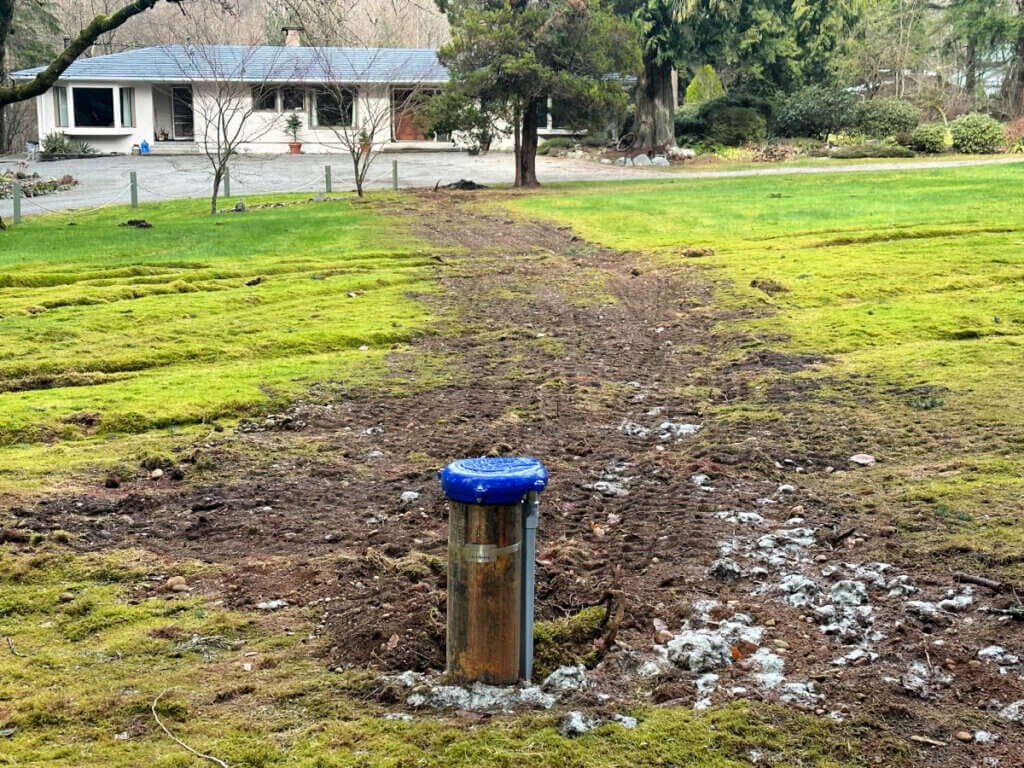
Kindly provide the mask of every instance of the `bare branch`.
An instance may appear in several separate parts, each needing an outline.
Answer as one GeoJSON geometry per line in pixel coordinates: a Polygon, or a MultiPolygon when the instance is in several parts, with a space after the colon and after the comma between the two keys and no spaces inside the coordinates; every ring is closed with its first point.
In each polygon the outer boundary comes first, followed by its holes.
{"type": "Polygon", "coordinates": [[[156,722],[163,732],[178,745],[192,754],[197,757],[214,763],[222,768],[231,768],[228,764],[219,758],[199,752],[178,738],[166,727],[157,714],[156,707],[161,698],[166,694],[177,687],[176,686],[163,690],[154,700],[151,705],[151,712],[156,722]]]}
{"type": "MultiPolygon", "coordinates": [[[[119,27],[131,18],[154,7],[160,0],[136,0],[111,15],[99,14],[89,23],[49,65],[32,80],[26,83],[0,87],[0,107],[16,102],[25,100],[44,93],[60,78],[61,74],[102,35],[119,27]]],[[[6,41],[0,36],[0,46],[6,41]]]]}

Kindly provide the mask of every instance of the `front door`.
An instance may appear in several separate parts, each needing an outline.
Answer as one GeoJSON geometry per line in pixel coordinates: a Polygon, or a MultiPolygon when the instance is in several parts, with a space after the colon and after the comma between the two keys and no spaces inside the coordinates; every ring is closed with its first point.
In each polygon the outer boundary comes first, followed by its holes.
{"type": "Polygon", "coordinates": [[[172,113],[172,132],[171,139],[176,140],[194,140],[193,94],[191,86],[176,86],[171,89],[172,113]]]}
{"type": "Polygon", "coordinates": [[[399,141],[422,141],[426,138],[422,130],[414,121],[415,107],[421,104],[423,99],[428,95],[423,92],[412,89],[405,89],[395,88],[392,92],[393,114],[393,124],[394,140],[399,141]]]}

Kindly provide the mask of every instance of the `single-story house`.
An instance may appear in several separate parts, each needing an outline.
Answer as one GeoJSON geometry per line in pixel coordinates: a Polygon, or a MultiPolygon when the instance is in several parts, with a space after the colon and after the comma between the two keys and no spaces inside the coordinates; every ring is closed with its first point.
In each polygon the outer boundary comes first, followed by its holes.
{"type": "MultiPolygon", "coordinates": [[[[337,133],[375,125],[374,144],[383,149],[438,149],[455,147],[449,135],[427,136],[412,118],[410,105],[447,83],[448,73],[432,49],[318,48],[299,46],[297,35],[290,35],[286,46],[164,45],[75,60],[50,90],[36,98],[39,137],[59,132],[74,141],[85,141],[101,153],[130,153],[146,143],[151,153],[197,153],[216,136],[217,120],[227,117],[241,125],[243,139],[238,151],[264,153],[288,152],[291,139],[284,122],[289,115],[297,114],[303,123],[298,136],[304,153],[345,152],[337,133]]],[[[558,110],[547,109],[541,119],[544,136],[568,134],[557,127],[558,110]]],[[[31,80],[42,68],[17,71],[10,76],[16,80],[31,80]]]]}

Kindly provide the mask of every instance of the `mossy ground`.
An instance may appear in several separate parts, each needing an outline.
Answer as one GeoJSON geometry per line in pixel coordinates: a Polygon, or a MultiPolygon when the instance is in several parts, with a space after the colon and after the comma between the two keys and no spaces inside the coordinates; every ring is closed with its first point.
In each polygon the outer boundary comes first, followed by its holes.
{"type": "MultiPolygon", "coordinates": [[[[79,556],[50,540],[29,553],[0,552],[0,636],[9,638],[16,655],[5,645],[0,654],[0,728],[16,730],[0,742],[0,764],[26,768],[61,765],[152,766],[183,768],[205,764],[172,743],[157,727],[149,706],[163,692],[156,711],[175,735],[201,751],[218,756],[233,766],[460,766],[493,765],[569,766],[692,765],[723,767],[748,765],[751,748],[767,756],[800,754],[801,765],[836,767],[857,765],[860,754],[849,740],[858,726],[838,727],[780,709],[741,703],[702,714],[677,709],[636,711],[642,724],[633,732],[611,725],[575,741],[563,738],[554,731],[555,715],[543,714],[503,718],[470,729],[456,717],[426,717],[409,723],[383,719],[381,708],[357,695],[360,686],[351,673],[332,673],[323,669],[318,641],[309,641],[310,622],[299,612],[257,616],[229,611],[204,597],[169,593],[161,587],[169,572],[166,562],[146,552],[125,550],[79,556]],[[71,602],[60,601],[65,591],[75,595],[71,602]]],[[[178,563],[172,572],[190,577],[215,569],[196,563],[178,563]]]]}
{"type": "Polygon", "coordinates": [[[737,317],[718,327],[721,336],[738,338],[730,355],[735,361],[752,350],[767,349],[828,358],[801,373],[771,375],[751,384],[747,396],[724,405],[709,400],[710,412],[753,431],[787,420],[800,424],[784,438],[795,455],[813,455],[818,434],[845,431],[861,440],[843,447],[876,455],[882,462],[876,470],[828,480],[860,499],[868,512],[884,511],[931,548],[1017,569],[1024,547],[1020,518],[1024,505],[1024,462],[1020,449],[1024,434],[1024,299],[1019,288],[1024,277],[1024,213],[1019,194],[1024,164],[827,176],[790,176],[639,183],[615,188],[574,187],[502,202],[520,211],[570,224],[588,240],[621,249],[645,249],[664,265],[712,267],[710,275],[717,283],[716,304],[733,310],[737,317]],[[799,404],[770,402],[770,394],[783,378],[815,380],[799,404]],[[684,251],[711,247],[715,254],[691,260],[684,251]]]}
{"type": "Polygon", "coordinates": [[[220,216],[205,215],[200,201],[169,202],[130,208],[106,208],[90,214],[36,217],[5,233],[0,273],[0,490],[20,490],[43,483],[53,470],[100,464],[138,445],[173,444],[197,435],[196,427],[279,408],[320,381],[351,387],[382,380],[389,355],[428,329],[431,319],[426,305],[411,296],[435,290],[437,265],[425,245],[367,206],[342,200],[220,216]],[[125,219],[142,217],[153,225],[151,230],[117,226],[125,219]]]}

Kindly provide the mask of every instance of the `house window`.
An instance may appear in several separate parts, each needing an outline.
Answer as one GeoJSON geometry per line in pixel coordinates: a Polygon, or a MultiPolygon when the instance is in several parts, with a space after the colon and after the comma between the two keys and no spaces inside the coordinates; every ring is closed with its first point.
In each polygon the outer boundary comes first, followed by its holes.
{"type": "Polygon", "coordinates": [[[68,93],[66,86],[58,86],[54,88],[55,107],[56,127],[69,127],[68,93]]]}
{"type": "Polygon", "coordinates": [[[93,127],[114,128],[114,105],[113,88],[81,88],[77,87],[72,90],[73,100],[73,112],[76,127],[93,127]]]}
{"type": "Polygon", "coordinates": [[[314,117],[316,126],[331,127],[349,127],[353,125],[354,111],[354,92],[347,89],[316,91],[314,117]]]}
{"type": "Polygon", "coordinates": [[[135,109],[134,88],[120,88],[120,103],[121,123],[122,127],[131,128],[135,127],[135,109]]]}
{"type": "Polygon", "coordinates": [[[253,108],[257,111],[277,111],[277,89],[263,86],[257,86],[252,89],[253,108]]]}
{"type": "Polygon", "coordinates": [[[553,99],[551,103],[551,127],[554,129],[567,129],[571,127],[571,105],[566,102],[553,99]]]}
{"type": "Polygon", "coordinates": [[[286,87],[281,89],[282,95],[282,111],[305,111],[305,90],[300,87],[286,87]]]}

